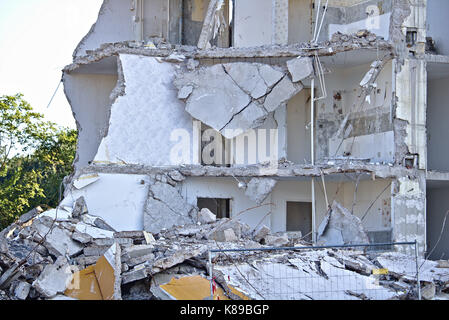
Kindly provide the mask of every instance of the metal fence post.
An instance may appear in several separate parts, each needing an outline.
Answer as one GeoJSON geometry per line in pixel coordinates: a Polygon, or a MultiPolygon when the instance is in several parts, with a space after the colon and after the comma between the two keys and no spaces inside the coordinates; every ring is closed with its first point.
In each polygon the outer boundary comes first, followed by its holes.
{"type": "Polygon", "coordinates": [[[212,257],[212,253],[209,249],[208,254],[209,271],[210,279],[210,295],[212,301],[213,299],[213,274],[212,257]]]}
{"type": "Polygon", "coordinates": [[[421,300],[422,300],[421,293],[420,274],[418,258],[419,259],[418,247],[417,240],[415,240],[415,251],[416,269],[417,287],[418,295],[418,299],[421,300]]]}

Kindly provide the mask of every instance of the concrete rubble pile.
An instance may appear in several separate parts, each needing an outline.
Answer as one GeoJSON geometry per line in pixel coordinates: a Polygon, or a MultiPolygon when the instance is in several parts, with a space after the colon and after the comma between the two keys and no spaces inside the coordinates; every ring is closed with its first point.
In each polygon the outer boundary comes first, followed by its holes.
{"type": "MultiPolygon", "coordinates": [[[[161,285],[185,277],[199,276],[203,281],[209,277],[208,249],[225,249],[260,248],[276,246],[303,247],[307,245],[297,233],[272,234],[269,228],[263,225],[253,230],[246,224],[226,218],[218,219],[207,209],[198,210],[197,222],[181,226],[177,225],[152,234],[146,231],[130,231],[116,232],[101,218],[90,215],[83,198],[79,198],[73,208],[61,207],[44,212],[39,207],[26,214],[0,233],[0,299],[26,300],[31,299],[174,299],[161,289],[161,285]],[[93,289],[83,290],[86,283],[93,289]]],[[[413,257],[395,253],[377,254],[346,250],[327,250],[317,250],[222,253],[216,254],[213,259],[213,271],[216,283],[223,289],[224,295],[231,299],[285,299],[318,299],[327,297],[300,291],[288,297],[261,294],[264,289],[269,289],[277,274],[270,274],[270,270],[285,269],[322,278],[325,287],[335,285],[336,278],[325,275],[332,272],[331,268],[352,276],[358,281],[376,286],[385,293],[386,298],[415,298],[416,279],[413,268],[415,264],[413,257]],[[261,273],[250,287],[241,276],[247,273],[261,273]],[[384,268],[390,270],[387,274],[376,279],[372,271],[384,268]],[[233,293],[235,289],[244,294],[239,296],[233,293]]],[[[449,265],[447,261],[435,262],[425,261],[421,277],[424,298],[429,299],[449,292],[449,265]]],[[[370,299],[369,291],[339,292],[333,299],[370,299]]],[[[286,289],[291,284],[285,283],[286,289]]]]}

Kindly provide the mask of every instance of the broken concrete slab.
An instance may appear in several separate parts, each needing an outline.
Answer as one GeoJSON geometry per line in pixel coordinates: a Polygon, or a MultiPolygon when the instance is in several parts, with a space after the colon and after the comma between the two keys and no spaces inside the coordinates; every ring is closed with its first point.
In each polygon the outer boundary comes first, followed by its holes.
{"type": "Polygon", "coordinates": [[[254,178],[249,181],[246,187],[245,195],[255,202],[259,205],[263,203],[263,202],[273,190],[277,183],[277,180],[269,178],[254,178]]]}
{"type": "Polygon", "coordinates": [[[121,279],[122,277],[122,284],[125,284],[133,282],[144,279],[148,276],[148,272],[147,268],[143,265],[139,266],[133,267],[135,268],[131,270],[122,274],[121,279]]]}
{"type": "Polygon", "coordinates": [[[298,82],[310,77],[313,76],[314,72],[313,59],[309,57],[298,57],[298,58],[287,61],[287,66],[293,82],[298,82]]]}
{"type": "Polygon", "coordinates": [[[203,67],[194,71],[178,73],[174,82],[179,91],[180,99],[186,99],[186,111],[193,117],[218,131],[227,139],[231,139],[249,130],[262,125],[268,114],[284,104],[304,87],[299,83],[293,83],[285,73],[271,66],[258,63],[237,62],[237,63],[218,64],[208,67],[203,67]],[[211,106],[215,107],[211,113],[211,106]],[[189,88],[193,88],[192,93],[189,88]]]}
{"type": "Polygon", "coordinates": [[[432,300],[435,298],[436,294],[436,286],[434,282],[426,282],[421,288],[421,295],[424,300],[432,300]]]}
{"type": "Polygon", "coordinates": [[[289,100],[303,89],[303,86],[301,82],[296,83],[292,83],[288,76],[285,76],[273,89],[267,96],[264,103],[264,107],[267,112],[272,112],[282,105],[289,101],[289,100]]]}
{"type": "Polygon", "coordinates": [[[208,248],[206,245],[192,245],[177,251],[173,253],[173,254],[158,260],[153,264],[153,268],[158,268],[164,270],[170,268],[183,262],[188,259],[200,256],[207,252],[208,248]]]}
{"type": "Polygon", "coordinates": [[[179,226],[193,223],[192,217],[196,215],[196,209],[191,205],[187,203],[176,188],[168,184],[156,182],[149,187],[149,195],[144,210],[144,230],[153,233],[158,233],[163,229],[167,229],[177,225],[179,226]]]}
{"type": "Polygon", "coordinates": [[[111,247],[109,246],[88,246],[83,249],[83,253],[86,257],[93,256],[101,256],[105,254],[108,250],[111,247]]]}
{"type": "Polygon", "coordinates": [[[207,238],[220,242],[234,242],[239,240],[239,239],[232,228],[227,228],[229,229],[224,229],[216,230],[215,232],[211,233],[209,237],[207,238]]]}
{"type": "Polygon", "coordinates": [[[25,300],[28,296],[31,288],[31,285],[28,283],[24,281],[19,281],[15,287],[14,291],[14,295],[17,299],[21,300],[25,300]]]}
{"type": "Polygon", "coordinates": [[[101,218],[100,217],[87,214],[85,214],[81,216],[81,218],[82,222],[89,225],[108,231],[115,232],[117,231],[108,224],[101,218]]]}
{"type": "Polygon", "coordinates": [[[202,208],[198,214],[198,222],[202,224],[207,224],[214,223],[216,220],[217,219],[215,214],[211,212],[208,208],[202,208]]]}
{"type": "Polygon", "coordinates": [[[260,64],[262,65],[258,65],[259,74],[263,79],[268,87],[271,88],[281,80],[284,76],[284,72],[282,72],[273,68],[272,66],[265,64],[260,64]]]}
{"type": "Polygon", "coordinates": [[[149,255],[153,253],[154,249],[154,245],[135,245],[124,249],[122,253],[122,262],[126,263],[131,259],[149,255]]]}
{"type": "Polygon", "coordinates": [[[360,244],[369,244],[369,239],[364,230],[361,220],[336,201],[335,200],[329,213],[321,224],[318,229],[318,245],[337,245],[360,244]]]}
{"type": "Polygon", "coordinates": [[[227,74],[229,75],[242,90],[253,98],[258,99],[265,95],[270,88],[260,74],[258,64],[240,63],[230,63],[223,65],[227,74]]]}
{"type": "Polygon", "coordinates": [[[86,202],[84,196],[82,196],[76,200],[73,208],[72,215],[74,218],[78,218],[82,216],[83,214],[87,214],[88,212],[88,210],[86,202]]]}
{"type": "Polygon", "coordinates": [[[82,244],[87,244],[91,242],[92,242],[93,238],[88,234],[75,231],[72,235],[72,239],[82,244]]]}
{"type": "Polygon", "coordinates": [[[254,235],[253,237],[255,242],[261,242],[265,237],[269,235],[271,230],[267,226],[263,225],[262,225],[254,231],[254,235]]]}
{"type": "Polygon", "coordinates": [[[191,86],[185,86],[181,88],[178,93],[178,99],[184,100],[182,99],[187,99],[193,91],[193,87],[191,86]]]}
{"type": "Polygon", "coordinates": [[[222,133],[226,138],[228,138],[237,133],[239,129],[245,131],[249,129],[252,129],[262,126],[268,115],[264,107],[257,102],[252,102],[242,111],[234,116],[230,122],[226,126],[222,133]],[[227,130],[231,130],[232,134],[229,134],[227,130]]]}
{"type": "Polygon", "coordinates": [[[97,174],[91,174],[89,175],[83,175],[73,181],[73,186],[77,189],[79,190],[89,185],[94,183],[100,179],[99,175],[97,174]]]}
{"type": "Polygon", "coordinates": [[[73,218],[71,212],[69,212],[62,208],[58,207],[59,208],[51,209],[42,213],[37,216],[39,218],[43,217],[47,217],[53,220],[60,222],[65,221],[69,221],[73,218]]]}
{"type": "Polygon", "coordinates": [[[280,235],[267,235],[264,239],[265,245],[275,247],[279,247],[287,245],[289,242],[289,240],[287,234],[284,234],[280,235]]]}
{"type": "MultiPolygon", "coordinates": [[[[232,229],[236,238],[240,239],[242,235],[242,225],[239,221],[226,218],[222,219],[221,219],[219,223],[211,230],[205,235],[206,238],[210,240],[221,241],[226,241],[226,237],[224,231],[230,229],[232,229]]],[[[232,233],[231,235],[229,231],[227,233],[228,236],[232,237],[232,233]]]]}
{"type": "Polygon", "coordinates": [[[234,81],[227,75],[222,65],[218,64],[207,68],[202,68],[191,72],[191,74],[180,74],[174,83],[180,89],[188,84],[195,88],[187,101],[186,111],[195,118],[218,130],[224,128],[234,115],[238,113],[246,107],[251,101],[250,97],[238,87],[234,81]]]}
{"type": "Polygon", "coordinates": [[[58,294],[62,294],[66,289],[70,283],[72,278],[72,271],[70,267],[66,258],[62,256],[57,259],[55,263],[51,265],[47,265],[43,271],[38,278],[34,281],[32,285],[39,293],[48,298],[54,297],[58,294]]]}
{"type": "Polygon", "coordinates": [[[44,246],[48,249],[50,253],[56,256],[64,256],[67,254],[71,256],[75,255],[82,251],[83,249],[82,245],[77,242],[72,240],[71,236],[72,236],[71,232],[66,229],[62,228],[58,225],[54,225],[51,230],[49,226],[45,224],[41,221],[34,221],[32,228],[37,232],[36,235],[38,242],[45,236],[44,246]]]}
{"type": "Polygon", "coordinates": [[[92,226],[83,222],[78,222],[75,227],[77,232],[79,233],[86,234],[90,236],[94,239],[114,238],[114,233],[115,232],[102,229],[95,227],[92,226]]]}

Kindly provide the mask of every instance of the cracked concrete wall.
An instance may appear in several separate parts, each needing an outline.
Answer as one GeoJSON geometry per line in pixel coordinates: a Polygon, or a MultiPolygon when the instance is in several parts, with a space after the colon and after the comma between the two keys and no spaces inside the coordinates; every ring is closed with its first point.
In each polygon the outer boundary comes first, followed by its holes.
{"type": "Polygon", "coordinates": [[[208,67],[202,67],[193,71],[180,70],[176,76],[175,85],[179,91],[179,98],[186,101],[186,111],[197,119],[218,131],[227,139],[231,139],[240,134],[237,130],[242,130],[242,134],[263,124],[269,113],[275,112],[277,108],[283,106],[295,95],[304,88],[300,81],[311,73],[305,74],[299,79],[294,79],[295,83],[291,79],[282,69],[259,63],[228,63],[226,64],[218,64],[208,67]]]}
{"type": "MultiPolygon", "coordinates": [[[[405,137],[402,132],[396,130],[395,135],[400,136],[401,140],[407,147],[409,154],[415,155],[419,155],[418,164],[419,169],[427,169],[427,136],[426,123],[427,101],[427,81],[426,62],[422,60],[412,59],[405,59],[404,64],[400,67],[396,62],[396,91],[395,93],[397,98],[396,107],[396,121],[404,121],[405,127],[405,137]]],[[[397,159],[398,162],[402,162],[401,159],[397,159]]]]}
{"type": "Polygon", "coordinates": [[[360,84],[366,72],[370,70],[370,65],[351,66],[333,69],[331,74],[327,75],[326,79],[328,95],[327,99],[317,102],[317,110],[316,155],[318,159],[339,157],[350,152],[350,156],[358,158],[367,158],[375,162],[381,162],[394,163],[394,138],[392,118],[392,65],[390,61],[381,71],[376,81],[376,88],[369,94],[369,100],[362,101],[363,97],[360,84]],[[348,115],[348,121],[341,134],[337,134],[342,124],[348,115]]]}
{"type": "Polygon", "coordinates": [[[145,175],[115,174],[98,174],[98,179],[92,183],[82,188],[71,187],[70,191],[66,193],[64,200],[60,204],[61,207],[66,206],[72,207],[74,203],[79,197],[84,196],[90,215],[99,216],[117,231],[128,231],[143,230],[143,214],[145,202],[147,198],[150,181],[149,177],[145,175]]]}
{"type": "Polygon", "coordinates": [[[117,83],[118,79],[118,75],[72,73],[70,74],[65,73],[63,78],[64,84],[64,91],[70,103],[74,117],[76,121],[79,135],[78,140],[76,159],[74,164],[76,169],[86,166],[94,159],[101,141],[107,131],[107,125],[109,121],[110,109],[111,102],[110,95],[117,83]]]}
{"type": "Polygon", "coordinates": [[[192,152],[190,144],[192,140],[193,125],[191,116],[185,112],[183,103],[177,99],[177,93],[172,83],[174,75],[175,66],[169,62],[164,62],[157,58],[123,54],[119,56],[123,67],[124,79],[126,88],[124,94],[116,99],[111,108],[111,114],[108,134],[102,141],[94,160],[95,163],[121,163],[151,165],[156,166],[173,164],[172,151],[180,144],[187,147],[180,162],[184,164],[192,163],[192,152]],[[182,144],[180,137],[189,139],[182,144]]]}

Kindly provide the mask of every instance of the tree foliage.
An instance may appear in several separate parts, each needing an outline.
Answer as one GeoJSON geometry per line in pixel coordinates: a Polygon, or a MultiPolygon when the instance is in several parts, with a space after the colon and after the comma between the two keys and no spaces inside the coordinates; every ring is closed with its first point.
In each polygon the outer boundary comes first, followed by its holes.
{"type": "Polygon", "coordinates": [[[0,230],[15,220],[18,216],[39,205],[43,206],[55,207],[58,203],[61,183],[64,177],[71,174],[75,154],[77,135],[76,130],[70,130],[66,128],[58,128],[54,123],[43,121],[43,115],[33,111],[32,107],[24,100],[21,94],[0,97],[0,230]]]}

